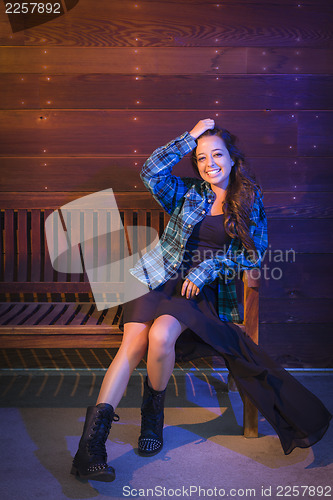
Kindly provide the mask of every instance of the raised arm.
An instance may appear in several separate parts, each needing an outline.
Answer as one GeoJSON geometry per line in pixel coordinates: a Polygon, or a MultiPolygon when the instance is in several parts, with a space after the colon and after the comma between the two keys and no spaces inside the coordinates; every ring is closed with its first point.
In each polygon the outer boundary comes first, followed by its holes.
{"type": "Polygon", "coordinates": [[[199,121],[193,128],[190,133],[186,131],[180,136],[171,141],[164,146],[157,148],[145,162],[140,173],[140,176],[145,186],[151,193],[157,202],[170,214],[171,214],[179,202],[191,186],[193,182],[193,178],[189,177],[179,177],[172,174],[172,169],[185,155],[193,150],[196,146],[196,138],[209,128],[214,128],[214,120],[207,119],[199,121]]]}

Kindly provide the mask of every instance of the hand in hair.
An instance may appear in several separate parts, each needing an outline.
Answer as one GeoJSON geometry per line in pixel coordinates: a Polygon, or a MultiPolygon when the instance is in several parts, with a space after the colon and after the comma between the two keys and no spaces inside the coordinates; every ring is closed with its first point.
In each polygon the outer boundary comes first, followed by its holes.
{"type": "Polygon", "coordinates": [[[199,121],[189,133],[195,139],[196,139],[207,130],[209,129],[213,129],[215,125],[215,124],[214,120],[210,119],[204,119],[199,121]]]}

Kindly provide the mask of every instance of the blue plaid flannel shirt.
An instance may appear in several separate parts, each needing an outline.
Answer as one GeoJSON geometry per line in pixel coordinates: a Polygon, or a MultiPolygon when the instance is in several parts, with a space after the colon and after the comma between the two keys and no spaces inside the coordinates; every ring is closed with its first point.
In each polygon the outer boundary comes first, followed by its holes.
{"type": "MultiPolygon", "coordinates": [[[[140,176],[145,186],[152,194],[154,198],[171,217],[159,241],[155,247],[144,254],[134,267],[129,270],[131,274],[153,289],[168,280],[180,266],[184,255],[186,243],[195,225],[205,217],[216,197],[208,182],[196,178],[172,176],[172,167],[197,146],[194,139],[187,131],[167,144],[155,150],[143,165],[140,176]]],[[[267,236],[267,222],[262,197],[257,190],[250,218],[250,234],[253,240],[259,256],[255,258],[253,252],[248,252],[239,238],[233,238],[226,252],[217,255],[200,263],[185,276],[190,280],[201,290],[204,285],[213,282],[218,276],[218,313],[221,320],[241,323],[242,319],[239,313],[235,281],[235,276],[240,275],[240,271],[247,269],[260,268],[263,257],[268,245],[267,236]]]]}

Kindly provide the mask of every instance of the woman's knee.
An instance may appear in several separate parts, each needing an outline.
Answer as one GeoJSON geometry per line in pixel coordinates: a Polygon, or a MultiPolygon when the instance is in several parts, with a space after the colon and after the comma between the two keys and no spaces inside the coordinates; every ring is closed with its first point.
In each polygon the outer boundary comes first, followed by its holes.
{"type": "Polygon", "coordinates": [[[143,357],[147,349],[148,345],[148,337],[149,329],[153,321],[142,323],[130,322],[124,324],[124,332],[122,342],[120,348],[121,350],[125,351],[128,355],[136,357],[143,357]]]}
{"type": "Polygon", "coordinates": [[[168,315],[164,315],[156,319],[153,324],[149,331],[148,340],[148,348],[153,349],[158,351],[160,355],[166,355],[172,350],[174,350],[175,343],[180,334],[184,330],[184,326],[174,317],[168,315]]]}

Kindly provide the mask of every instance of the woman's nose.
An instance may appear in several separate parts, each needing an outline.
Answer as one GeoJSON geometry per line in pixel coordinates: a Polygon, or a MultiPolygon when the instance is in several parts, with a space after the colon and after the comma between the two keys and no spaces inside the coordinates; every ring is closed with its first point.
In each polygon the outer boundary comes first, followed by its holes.
{"type": "Polygon", "coordinates": [[[207,159],[207,166],[210,167],[214,164],[214,162],[213,158],[208,156],[207,159]]]}

